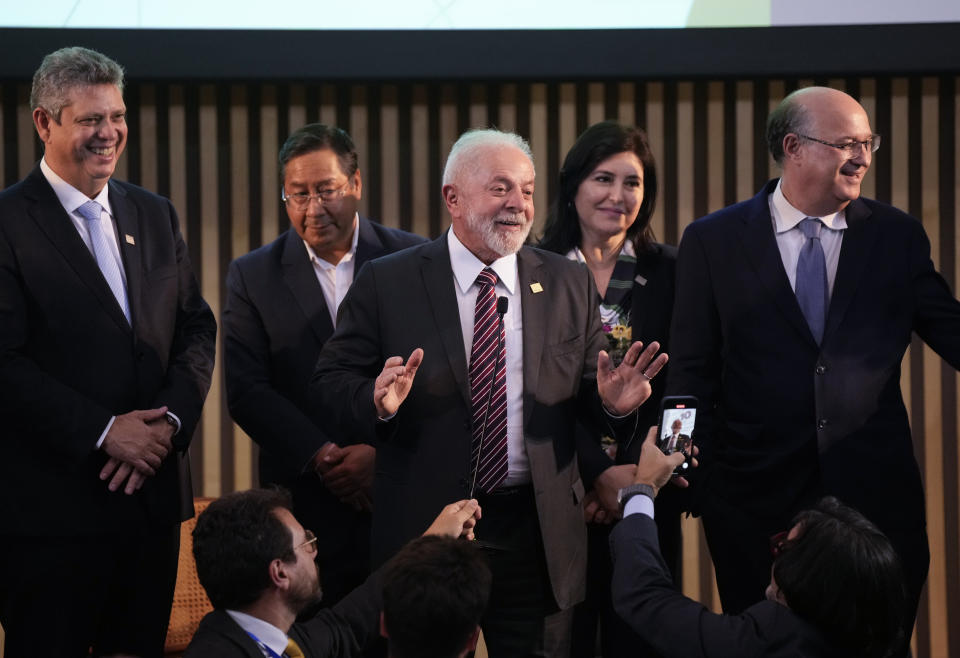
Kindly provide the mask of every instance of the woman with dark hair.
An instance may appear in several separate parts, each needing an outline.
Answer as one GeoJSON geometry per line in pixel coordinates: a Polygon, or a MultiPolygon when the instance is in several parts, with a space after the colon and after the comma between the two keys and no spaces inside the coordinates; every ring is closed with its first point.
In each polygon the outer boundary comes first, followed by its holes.
{"type": "MultiPolygon", "coordinates": [[[[660,341],[661,349],[669,353],[668,335],[673,306],[676,248],[656,243],[650,223],[655,206],[657,190],[656,164],[643,130],[607,121],[590,126],[568,151],[559,176],[559,192],[549,214],[539,247],[566,255],[590,268],[598,291],[598,302],[611,356],[617,363],[632,341],[660,341]]],[[[603,656],[636,656],[642,642],[612,610],[610,595],[611,566],[608,544],[609,531],[618,509],[616,498],[618,489],[631,484],[641,445],[648,428],[656,423],[667,377],[661,376],[652,380],[653,394],[639,409],[635,433],[616,442],[603,436],[612,467],[593,483],[584,503],[589,533],[587,600],[575,610],[572,656],[594,656],[597,618],[601,620],[603,656]]],[[[662,553],[677,583],[680,579],[680,531],[681,491],[663,491],[657,499],[656,517],[662,553]]]]}

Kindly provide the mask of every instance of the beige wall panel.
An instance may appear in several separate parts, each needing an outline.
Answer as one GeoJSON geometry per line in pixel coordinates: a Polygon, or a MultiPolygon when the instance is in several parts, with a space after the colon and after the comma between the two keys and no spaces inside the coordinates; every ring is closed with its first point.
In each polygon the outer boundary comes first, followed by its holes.
{"type": "Polygon", "coordinates": [[[659,185],[657,206],[651,219],[650,225],[658,239],[662,240],[664,235],[664,187],[663,182],[668,175],[675,175],[675,172],[666,172],[664,168],[664,154],[665,150],[664,127],[663,83],[662,82],[646,83],[646,105],[645,109],[646,125],[642,127],[647,131],[649,144],[657,163],[660,180],[659,185]]]}
{"type": "Polygon", "coordinates": [[[320,86],[320,94],[319,121],[324,124],[332,126],[337,126],[336,105],[336,87],[331,84],[324,84],[320,86]]]}
{"type": "Polygon", "coordinates": [[[140,102],[140,122],[139,137],[141,148],[140,164],[141,168],[141,178],[140,185],[148,190],[156,191],[158,186],[157,169],[157,118],[156,114],[155,85],[143,85],[141,89],[140,102]]]}
{"type": "Polygon", "coordinates": [[[693,174],[694,166],[694,140],[693,83],[677,83],[677,170],[668,174],[678,177],[677,204],[678,229],[677,236],[682,236],[683,229],[695,219],[693,174]]]}
{"type": "Polygon", "coordinates": [[[381,111],[380,115],[381,145],[381,169],[382,181],[368,181],[368,185],[378,187],[381,191],[381,217],[377,217],[385,226],[399,227],[399,167],[405,167],[409,164],[399,162],[398,143],[397,138],[398,128],[397,90],[395,85],[388,85],[381,90],[381,111]]]}
{"type": "Polygon", "coordinates": [[[547,187],[544,183],[546,178],[552,174],[546,170],[547,166],[547,90],[545,84],[532,84],[530,90],[530,143],[538,176],[539,184],[535,186],[534,200],[535,210],[535,222],[531,231],[531,235],[541,235],[550,200],[547,197],[547,187]]]}
{"type": "MultiPolygon", "coordinates": [[[[724,141],[724,90],[722,82],[712,82],[708,84],[707,97],[707,133],[704,137],[707,142],[707,183],[708,195],[705,206],[708,213],[724,207],[724,157],[727,146],[724,141]]],[[[683,225],[677,233],[682,236],[683,225]]]]}
{"type": "MultiPolygon", "coordinates": [[[[169,91],[169,112],[168,110],[170,149],[170,198],[179,215],[181,232],[188,245],[191,241],[186,219],[186,121],[184,103],[184,91],[182,86],[172,85],[169,91]]],[[[193,264],[195,270],[200,264],[193,264]]]]}
{"type": "MultiPolygon", "coordinates": [[[[618,84],[618,97],[617,116],[612,118],[616,119],[619,123],[630,126],[635,124],[635,90],[636,84],[644,84],[640,83],[623,82],[618,84]]],[[[646,129],[645,125],[638,127],[646,129]]]]}
{"type": "MultiPolygon", "coordinates": [[[[548,108],[556,111],[558,116],[558,163],[549,163],[551,168],[556,168],[557,171],[546,171],[538,172],[542,181],[548,177],[551,181],[555,180],[561,164],[566,155],[578,136],[577,127],[576,84],[571,83],[561,83],[558,88],[558,98],[559,108],[548,108]]],[[[539,215],[546,216],[547,207],[543,206],[539,215]]],[[[544,158],[537,163],[542,167],[548,163],[544,158]]]]}
{"type": "Polygon", "coordinates": [[[490,127],[491,119],[488,117],[486,107],[486,89],[485,85],[477,84],[472,84],[469,88],[469,128],[486,128],[490,127]]]}
{"type": "MultiPolygon", "coordinates": [[[[350,91],[352,101],[350,111],[350,134],[356,146],[361,169],[368,165],[372,156],[369,143],[367,97],[366,87],[359,85],[354,85],[350,91]]],[[[365,194],[358,205],[358,210],[361,215],[369,214],[368,201],[365,194]]],[[[374,185],[380,185],[377,181],[374,185]]]]}
{"type": "Polygon", "coordinates": [[[265,244],[270,242],[289,226],[288,218],[281,208],[281,182],[279,178],[278,161],[279,146],[277,134],[278,112],[276,101],[276,86],[268,85],[263,88],[262,93],[263,97],[260,120],[260,141],[262,181],[261,220],[261,230],[260,243],[265,244]]]}
{"type": "Polygon", "coordinates": [[[609,119],[614,119],[617,117],[611,116],[606,116],[604,99],[605,87],[604,83],[591,83],[587,85],[588,102],[587,107],[587,126],[609,119]]]}
{"type": "Polygon", "coordinates": [[[753,159],[752,155],[755,140],[763,137],[754,134],[753,119],[753,102],[755,91],[755,83],[748,81],[738,81],[736,85],[736,98],[735,102],[736,122],[736,143],[727,146],[736,149],[737,175],[736,181],[737,201],[748,199],[759,191],[754,189],[753,176],[753,159]]]}
{"type": "Polygon", "coordinates": [[[17,179],[22,179],[29,173],[40,158],[35,155],[34,148],[36,131],[33,122],[31,109],[29,105],[29,85],[20,85],[18,89],[17,118],[17,133],[20,147],[18,154],[19,175],[17,179]]]}
{"type": "Polygon", "coordinates": [[[430,153],[429,134],[429,110],[427,104],[427,92],[424,85],[417,85],[413,87],[411,115],[411,143],[413,174],[411,182],[413,186],[412,195],[413,212],[412,217],[412,231],[423,236],[429,236],[430,232],[428,211],[431,193],[439,194],[440,182],[430,179],[428,170],[430,153]]]}
{"type": "MultiPolygon", "coordinates": [[[[218,175],[216,133],[216,100],[213,86],[205,85],[200,88],[199,120],[200,132],[200,142],[199,146],[202,225],[202,259],[207,266],[200,281],[200,286],[203,297],[211,307],[216,317],[220,317],[218,261],[218,202],[216,192],[218,175]]],[[[220,465],[221,451],[221,427],[219,410],[221,406],[221,359],[215,365],[211,387],[204,406],[209,412],[203,414],[201,420],[204,440],[203,451],[203,496],[218,496],[223,494],[220,465]]],[[[222,353],[222,334],[218,334],[218,352],[222,353]]]]}
{"type": "MultiPolygon", "coordinates": [[[[860,101],[866,112],[871,122],[872,130],[876,133],[876,82],[874,78],[863,78],[860,82],[860,101]]],[[[861,195],[868,198],[876,198],[876,175],[871,170],[863,180],[861,186],[861,195]]],[[[881,143],[881,149],[887,149],[888,145],[881,143]]],[[[882,152],[875,155],[883,156],[882,152]]],[[[887,136],[882,136],[882,141],[887,136]]]]}
{"type": "Polygon", "coordinates": [[[290,87],[288,116],[289,120],[290,132],[294,131],[306,125],[306,91],[304,85],[298,84],[290,87]]]}
{"type": "Polygon", "coordinates": [[[498,128],[504,131],[513,132],[517,132],[517,85],[513,83],[508,83],[501,86],[498,128]]]}

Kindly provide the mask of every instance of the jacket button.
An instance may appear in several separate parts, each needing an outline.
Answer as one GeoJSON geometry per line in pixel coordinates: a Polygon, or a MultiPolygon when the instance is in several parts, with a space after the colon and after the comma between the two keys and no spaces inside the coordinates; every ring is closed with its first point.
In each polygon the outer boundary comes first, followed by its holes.
{"type": "Polygon", "coordinates": [[[828,420],[824,418],[822,418],[818,420],[817,425],[818,430],[823,430],[828,424],[828,420]]]}
{"type": "Polygon", "coordinates": [[[823,375],[826,371],[827,370],[826,366],[822,365],[817,365],[815,371],[817,375],[823,375]]]}

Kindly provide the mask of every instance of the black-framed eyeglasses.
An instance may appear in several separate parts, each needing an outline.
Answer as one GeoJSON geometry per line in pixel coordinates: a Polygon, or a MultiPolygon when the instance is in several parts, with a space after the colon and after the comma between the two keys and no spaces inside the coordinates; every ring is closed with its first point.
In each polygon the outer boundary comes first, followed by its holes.
{"type": "Polygon", "coordinates": [[[317,542],[318,540],[317,536],[310,530],[305,530],[304,533],[306,540],[302,543],[294,547],[294,550],[298,549],[302,547],[306,547],[308,553],[314,554],[318,552],[317,542]]]}
{"type": "Polygon", "coordinates": [[[769,540],[770,550],[773,557],[776,558],[783,554],[784,551],[789,547],[790,543],[788,539],[789,531],[781,531],[771,536],[769,540]]]}
{"type": "Polygon", "coordinates": [[[297,193],[287,194],[285,190],[281,188],[281,197],[284,202],[300,210],[305,210],[313,199],[322,204],[330,205],[337,202],[344,196],[349,180],[337,187],[319,190],[314,194],[304,193],[299,192],[297,193]]]}
{"type": "Polygon", "coordinates": [[[852,140],[851,141],[838,143],[822,140],[811,136],[795,133],[798,137],[834,148],[842,151],[846,154],[850,156],[858,155],[864,147],[870,152],[875,152],[879,149],[881,142],[881,136],[877,134],[871,135],[870,139],[862,141],[852,140]]]}

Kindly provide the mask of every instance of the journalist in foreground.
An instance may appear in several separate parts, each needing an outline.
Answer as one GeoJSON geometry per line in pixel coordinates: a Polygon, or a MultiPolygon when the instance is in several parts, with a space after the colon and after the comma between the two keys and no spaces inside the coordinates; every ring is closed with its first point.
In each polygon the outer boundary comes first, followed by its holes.
{"type": "Polygon", "coordinates": [[[677,656],[682,658],[735,656],[884,657],[902,642],[902,620],[905,614],[905,595],[900,561],[886,536],[861,514],[832,497],[823,498],[815,507],[798,514],[788,531],[771,538],[771,549],[775,557],[765,599],[736,615],[715,614],[677,591],[660,555],[653,515],[653,499],[683,458],[683,454],[663,455],[654,444],[657,428],[652,428],[642,448],[634,485],[621,491],[624,518],[613,531],[611,541],[614,564],[612,591],[615,610],[663,657],[677,656]]]}

